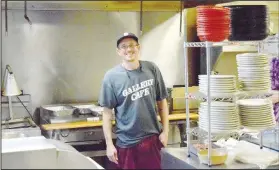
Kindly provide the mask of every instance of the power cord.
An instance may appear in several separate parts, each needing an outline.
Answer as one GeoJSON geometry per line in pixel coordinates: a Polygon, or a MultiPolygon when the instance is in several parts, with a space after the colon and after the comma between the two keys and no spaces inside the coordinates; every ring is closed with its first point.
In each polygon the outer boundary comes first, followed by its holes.
{"type": "Polygon", "coordinates": [[[23,106],[30,116],[30,117],[35,124],[34,118],[33,120],[33,117],[29,111],[23,103],[18,96],[16,96],[17,98],[23,106]]]}

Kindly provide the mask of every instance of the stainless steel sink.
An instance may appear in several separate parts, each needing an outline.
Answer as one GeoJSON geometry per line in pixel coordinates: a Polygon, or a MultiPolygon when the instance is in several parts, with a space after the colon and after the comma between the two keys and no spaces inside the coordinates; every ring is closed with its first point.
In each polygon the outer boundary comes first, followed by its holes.
{"type": "Polygon", "coordinates": [[[18,132],[9,132],[3,133],[2,131],[2,139],[7,139],[16,138],[20,138],[25,137],[24,133],[18,132]]]}
{"type": "Polygon", "coordinates": [[[38,136],[42,136],[41,133],[41,131],[39,127],[28,127],[30,128],[25,128],[9,129],[2,129],[2,139],[7,139],[18,138],[31,137],[38,136]]]}

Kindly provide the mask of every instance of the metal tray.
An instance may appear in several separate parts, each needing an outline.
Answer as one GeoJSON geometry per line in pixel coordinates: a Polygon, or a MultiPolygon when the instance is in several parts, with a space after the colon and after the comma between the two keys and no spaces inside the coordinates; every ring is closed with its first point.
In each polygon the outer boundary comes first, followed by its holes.
{"type": "Polygon", "coordinates": [[[101,116],[102,114],[102,109],[101,109],[97,106],[93,104],[78,104],[76,105],[71,105],[74,109],[75,107],[74,113],[75,115],[79,114],[80,115],[86,114],[90,114],[94,116],[101,116]]]}
{"type": "Polygon", "coordinates": [[[47,115],[51,117],[59,117],[63,116],[72,115],[75,108],[71,106],[65,105],[61,105],[59,106],[42,106],[42,108],[45,116],[46,115],[47,115]]]}

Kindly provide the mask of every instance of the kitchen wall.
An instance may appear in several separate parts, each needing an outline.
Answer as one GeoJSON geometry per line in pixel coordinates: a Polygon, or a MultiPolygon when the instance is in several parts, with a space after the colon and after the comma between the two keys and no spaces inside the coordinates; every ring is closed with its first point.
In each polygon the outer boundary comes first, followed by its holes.
{"type": "MultiPolygon", "coordinates": [[[[140,31],[139,26],[139,13],[135,12],[114,12],[92,11],[28,11],[28,15],[33,24],[30,26],[23,16],[24,14],[22,10],[8,10],[8,36],[3,36],[3,55],[2,72],[7,63],[11,66],[15,74],[19,86],[26,93],[31,94],[33,108],[43,105],[50,104],[68,102],[81,102],[96,101],[98,98],[101,82],[106,71],[120,62],[120,58],[116,53],[116,39],[119,34],[128,31],[139,35],[140,31]]],[[[184,84],[183,36],[179,37],[179,13],[171,12],[143,12],[143,34],[140,38],[142,48],[141,55],[141,59],[155,62],[159,66],[168,87],[172,87],[175,84],[184,84]]],[[[3,25],[3,35],[5,35],[4,16],[4,12],[2,13],[3,25]]]]}

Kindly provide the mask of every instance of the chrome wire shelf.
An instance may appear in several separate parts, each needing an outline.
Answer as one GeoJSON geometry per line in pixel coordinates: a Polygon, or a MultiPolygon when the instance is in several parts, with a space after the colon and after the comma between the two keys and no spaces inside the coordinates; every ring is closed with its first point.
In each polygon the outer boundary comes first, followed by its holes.
{"type": "MultiPolygon", "coordinates": [[[[208,119],[208,130],[206,131],[199,128],[191,128],[190,124],[189,113],[189,100],[193,99],[205,101],[208,101],[207,109],[207,114],[210,118],[211,105],[211,101],[226,101],[235,102],[238,100],[243,99],[260,98],[258,99],[267,98],[272,96],[273,92],[268,93],[262,92],[255,92],[239,91],[235,93],[225,94],[221,94],[215,95],[214,93],[210,93],[210,75],[212,71],[210,63],[211,59],[211,48],[219,46],[253,46],[257,47],[259,53],[267,53],[263,51],[265,45],[278,44],[279,42],[279,36],[274,37],[270,38],[270,37],[262,41],[234,41],[212,42],[188,42],[185,35],[184,40],[185,78],[185,87],[189,87],[189,82],[188,75],[189,77],[188,68],[188,47],[205,47],[206,51],[207,84],[208,88],[206,94],[200,92],[196,93],[189,93],[188,88],[185,88],[185,98],[184,96],[186,107],[186,115],[187,117],[186,122],[187,146],[191,146],[191,140],[190,138],[191,134],[198,137],[203,138],[207,138],[208,148],[208,157],[210,157],[212,150],[212,141],[217,140],[221,138],[236,138],[238,139],[244,134],[242,130],[237,131],[228,131],[228,133],[221,134],[217,134],[211,133],[211,121],[212,120],[208,119]]],[[[260,130],[260,146],[262,149],[263,145],[262,135],[266,130],[260,130]]],[[[190,157],[190,151],[188,147],[186,148],[188,157],[190,157]]],[[[208,165],[211,166],[211,160],[209,159],[208,165]]]]}
{"type": "MultiPolygon", "coordinates": [[[[252,92],[244,91],[237,91],[239,92],[231,93],[227,93],[216,95],[211,95],[211,100],[214,101],[232,101],[236,99],[238,100],[245,99],[262,99],[267,98],[271,96],[272,96],[272,92],[262,92],[250,91],[252,92]]],[[[203,101],[206,101],[208,96],[204,93],[200,92],[197,92],[193,93],[187,93],[185,94],[186,98],[191,99],[203,101]]]]}
{"type": "Polygon", "coordinates": [[[186,42],[184,43],[184,47],[205,47],[228,46],[233,46],[231,45],[239,46],[243,46],[247,45],[252,46],[258,46],[260,44],[266,44],[279,43],[279,39],[277,38],[272,38],[274,39],[269,39],[262,41],[232,41],[214,42],[186,42]]]}
{"type": "MultiPolygon", "coordinates": [[[[231,131],[220,133],[211,133],[211,141],[217,141],[220,139],[227,139],[231,138],[236,139],[245,138],[250,139],[248,138],[253,138],[254,134],[256,133],[258,138],[260,138],[260,136],[266,133],[277,134],[279,134],[279,126],[275,126],[277,127],[271,127],[257,132],[246,132],[241,129],[240,129],[237,131],[231,131]]],[[[199,140],[203,140],[207,139],[208,141],[208,132],[198,127],[195,127],[187,130],[187,135],[191,135],[199,138],[199,140]]]]}
{"type": "MultiPolygon", "coordinates": [[[[239,131],[227,131],[229,132],[220,133],[216,134],[218,133],[211,133],[211,141],[216,141],[223,138],[227,139],[230,138],[239,139],[241,135],[241,132],[239,131]]],[[[194,127],[196,128],[192,128],[188,130],[187,129],[187,134],[190,135],[192,135],[199,138],[200,139],[208,139],[208,132],[198,127],[194,127]]]]}

